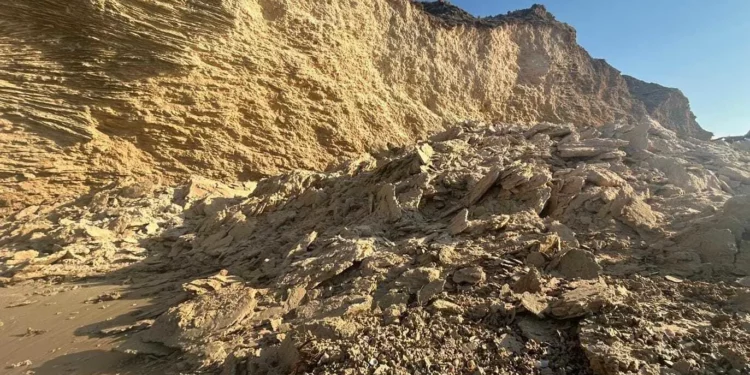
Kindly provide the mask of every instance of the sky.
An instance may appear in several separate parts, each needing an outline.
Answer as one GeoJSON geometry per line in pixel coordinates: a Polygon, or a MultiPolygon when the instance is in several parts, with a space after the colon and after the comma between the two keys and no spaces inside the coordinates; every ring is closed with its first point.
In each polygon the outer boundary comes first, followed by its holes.
{"type": "Polygon", "coordinates": [[[449,2],[477,16],[487,16],[530,7],[534,3],[541,3],[559,20],[569,24],[577,30],[578,41],[594,58],[602,58],[624,74],[630,75],[642,80],[680,89],[690,99],[691,107],[702,127],[715,133],[715,136],[744,135],[750,130],[750,0],[538,0],[534,1],[514,0],[453,0],[449,2]]]}

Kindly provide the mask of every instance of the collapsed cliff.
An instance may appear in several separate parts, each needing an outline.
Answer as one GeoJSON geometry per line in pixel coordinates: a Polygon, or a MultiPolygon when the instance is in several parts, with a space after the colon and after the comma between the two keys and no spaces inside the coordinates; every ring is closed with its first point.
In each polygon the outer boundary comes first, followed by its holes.
{"type": "MultiPolygon", "coordinates": [[[[117,350],[171,366],[168,371],[129,371],[118,366],[107,373],[281,374],[680,374],[746,374],[750,369],[750,154],[737,145],[682,139],[652,120],[635,126],[607,125],[599,128],[543,123],[531,127],[508,124],[461,123],[418,144],[345,161],[328,172],[295,171],[235,187],[195,176],[183,186],[159,185],[150,180],[122,181],[65,204],[32,206],[0,223],[0,284],[13,291],[23,286],[41,289],[48,283],[114,285],[126,288],[93,298],[94,310],[107,309],[111,301],[147,294],[152,302],[129,315],[94,322],[75,321],[77,334],[120,338],[117,350]]],[[[12,306],[35,303],[45,320],[61,306],[49,306],[37,294],[15,298],[12,306]]],[[[53,359],[71,350],[65,339],[60,350],[44,355],[40,374],[64,361],[53,359]]],[[[9,326],[0,339],[24,330],[3,315],[9,326]]],[[[53,341],[61,331],[54,326],[47,336],[53,341]]],[[[65,370],[78,373],[81,365],[74,363],[65,370]]]]}
{"type": "Polygon", "coordinates": [[[612,122],[634,122],[648,114],[683,136],[710,137],[696,123],[685,98],[675,92],[626,78],[604,61],[593,59],[577,43],[574,29],[555,20],[543,7],[480,20],[474,19],[442,4],[420,5],[404,0],[376,0],[368,2],[252,0],[186,0],[37,1],[9,0],[0,11],[0,79],[0,216],[27,205],[71,196],[126,176],[149,176],[171,181],[196,173],[225,181],[245,181],[296,168],[323,170],[337,158],[411,142],[460,119],[493,120],[521,123],[548,121],[598,126],[612,122]]]}

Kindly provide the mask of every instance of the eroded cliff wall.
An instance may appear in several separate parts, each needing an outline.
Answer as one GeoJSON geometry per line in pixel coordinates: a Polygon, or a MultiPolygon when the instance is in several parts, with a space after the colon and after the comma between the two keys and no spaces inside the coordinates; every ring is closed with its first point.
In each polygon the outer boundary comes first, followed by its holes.
{"type": "Polygon", "coordinates": [[[704,136],[680,95],[652,106],[619,72],[602,60],[592,59],[576,42],[574,29],[557,21],[541,7],[494,19],[490,26],[467,23],[448,24],[406,0],[336,1],[288,0],[37,0],[8,0],[0,12],[0,98],[0,210],[10,211],[24,204],[73,193],[129,175],[146,175],[173,180],[195,173],[227,181],[245,180],[294,168],[323,169],[336,158],[405,143],[442,128],[445,124],[466,118],[526,123],[546,121],[593,125],[638,119],[647,113],[684,135],[704,136]],[[668,114],[675,105],[682,116],[668,114]]]}

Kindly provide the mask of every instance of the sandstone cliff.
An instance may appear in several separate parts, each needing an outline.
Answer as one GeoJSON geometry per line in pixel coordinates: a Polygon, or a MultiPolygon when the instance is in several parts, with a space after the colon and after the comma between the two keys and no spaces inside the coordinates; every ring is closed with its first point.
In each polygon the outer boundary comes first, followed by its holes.
{"type": "Polygon", "coordinates": [[[449,22],[405,0],[342,1],[283,0],[108,0],[34,1],[8,0],[0,10],[0,84],[0,211],[9,212],[27,203],[75,193],[123,176],[140,175],[177,179],[196,172],[225,181],[251,179],[292,168],[323,169],[338,157],[410,142],[461,118],[525,123],[547,121],[593,125],[637,119],[647,112],[666,127],[688,136],[707,137],[694,120],[685,98],[672,92],[662,95],[636,85],[602,60],[593,59],[577,43],[574,29],[557,21],[541,7],[479,21],[449,22]]]}

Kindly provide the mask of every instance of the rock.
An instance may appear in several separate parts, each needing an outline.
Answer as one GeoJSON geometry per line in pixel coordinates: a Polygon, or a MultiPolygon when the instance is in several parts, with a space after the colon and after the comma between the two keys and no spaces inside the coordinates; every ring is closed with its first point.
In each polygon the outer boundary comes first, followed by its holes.
{"type": "Polygon", "coordinates": [[[537,268],[532,268],[518,280],[513,284],[513,291],[520,294],[527,292],[532,293],[542,292],[542,280],[540,272],[537,268]]]}
{"type": "Polygon", "coordinates": [[[113,237],[113,233],[110,230],[101,228],[94,226],[88,225],[84,227],[85,234],[92,239],[100,241],[107,240],[113,237]]]}
{"type": "Polygon", "coordinates": [[[482,283],[486,280],[486,275],[482,267],[477,266],[462,268],[454,272],[452,278],[455,283],[460,284],[467,284],[474,285],[482,283]]]}
{"type": "Polygon", "coordinates": [[[732,167],[726,166],[719,169],[718,174],[725,176],[732,180],[740,182],[746,184],[750,184],[750,172],[739,169],[732,167]]]}
{"type": "Polygon", "coordinates": [[[425,143],[420,145],[416,149],[416,151],[420,161],[423,165],[428,165],[431,163],[431,159],[434,153],[433,148],[429,144],[425,143]]]}
{"type": "Polygon", "coordinates": [[[561,242],[559,237],[555,234],[549,234],[542,237],[536,245],[536,251],[540,253],[549,258],[553,256],[560,251],[560,247],[561,242]]]}
{"type": "Polygon", "coordinates": [[[445,284],[445,280],[435,280],[425,284],[422,288],[418,290],[417,295],[417,302],[421,305],[425,305],[433,298],[441,293],[442,293],[445,284]]]}
{"type": "Polygon", "coordinates": [[[733,308],[739,311],[750,313],[750,291],[739,291],[736,296],[729,301],[733,308]]]}
{"type": "Polygon", "coordinates": [[[529,340],[535,341],[538,343],[547,343],[555,340],[558,335],[557,331],[558,327],[555,322],[548,319],[541,319],[537,317],[529,316],[519,316],[517,320],[517,325],[522,335],[529,340]]]}
{"type": "Polygon", "coordinates": [[[694,247],[697,251],[704,263],[725,264],[733,264],[738,251],[735,237],[731,230],[727,229],[710,229],[700,232],[684,243],[688,246],[694,247]]]}
{"type": "Polygon", "coordinates": [[[127,332],[134,332],[139,331],[150,328],[153,324],[154,320],[144,320],[132,324],[116,326],[102,329],[99,332],[104,335],[118,335],[127,332]]]}
{"type": "Polygon", "coordinates": [[[461,126],[454,126],[442,132],[433,135],[429,138],[433,142],[444,142],[453,139],[457,138],[465,132],[461,126]]]}
{"type": "Polygon", "coordinates": [[[545,297],[536,294],[525,292],[521,297],[520,301],[522,306],[529,312],[533,314],[538,317],[543,317],[545,312],[549,306],[547,301],[545,297]]]}
{"type": "Polygon", "coordinates": [[[588,170],[586,177],[586,182],[593,184],[597,186],[606,187],[617,187],[626,185],[626,182],[615,173],[611,171],[604,169],[597,168],[593,168],[588,170]]]}
{"type": "Polygon", "coordinates": [[[548,231],[555,233],[559,238],[561,243],[567,248],[576,248],[580,247],[579,241],[576,239],[575,232],[568,227],[561,223],[557,221],[552,221],[548,226],[548,231]]]}
{"type": "Polygon", "coordinates": [[[435,312],[440,312],[448,314],[463,314],[464,310],[458,305],[452,302],[441,299],[433,301],[429,309],[435,312]]]}
{"type": "Polygon", "coordinates": [[[470,191],[468,198],[468,206],[476,204],[497,181],[500,176],[501,168],[497,167],[493,167],[470,191]]]}
{"type": "Polygon", "coordinates": [[[546,264],[547,260],[543,254],[537,251],[533,251],[531,252],[530,252],[526,259],[526,263],[527,265],[539,268],[543,268],[546,264]]]}
{"type": "Polygon", "coordinates": [[[144,228],[144,233],[148,235],[152,235],[157,233],[159,229],[159,225],[158,224],[154,222],[149,222],[144,228]]]}
{"type": "Polygon", "coordinates": [[[564,293],[558,298],[549,303],[549,307],[546,311],[549,315],[558,319],[565,319],[574,318],[598,311],[603,307],[610,303],[612,298],[612,292],[604,282],[598,281],[595,282],[582,281],[572,284],[575,288],[564,293]]]}
{"type": "Polygon", "coordinates": [[[444,300],[438,299],[433,302],[430,306],[430,310],[436,312],[440,312],[448,314],[463,314],[463,309],[458,305],[454,303],[444,300]]]}
{"type": "Polygon", "coordinates": [[[664,277],[666,280],[675,283],[682,283],[685,281],[681,279],[670,275],[668,275],[664,277]]]}
{"type": "Polygon", "coordinates": [[[398,221],[402,216],[403,212],[400,203],[399,203],[395,193],[395,186],[392,184],[385,184],[378,192],[376,196],[376,205],[375,212],[384,217],[389,221],[398,221]]]}
{"type": "Polygon", "coordinates": [[[601,267],[597,262],[593,254],[587,251],[580,249],[572,249],[564,254],[560,259],[558,266],[558,269],[563,276],[569,279],[574,279],[578,278],[583,279],[596,279],[601,271],[601,267]]]}
{"type": "Polygon", "coordinates": [[[524,346],[521,341],[511,334],[501,334],[498,339],[498,346],[514,354],[519,354],[523,350],[524,346]]]}
{"type": "Polygon", "coordinates": [[[430,283],[441,280],[441,272],[438,268],[422,267],[411,269],[405,272],[396,280],[396,284],[405,288],[410,293],[416,293],[430,283]]]}
{"type": "Polygon", "coordinates": [[[374,243],[372,239],[366,239],[348,240],[342,239],[334,242],[324,248],[312,253],[312,256],[307,257],[291,264],[290,268],[284,276],[279,280],[279,284],[291,287],[300,287],[304,285],[307,288],[313,288],[323,282],[339,274],[357,262],[361,261],[374,252],[374,243]]]}
{"type": "Polygon", "coordinates": [[[8,369],[13,369],[17,368],[30,366],[33,364],[31,360],[25,360],[23,361],[11,364],[5,367],[8,369]]]}
{"type": "Polygon", "coordinates": [[[151,194],[155,190],[155,185],[152,181],[148,180],[144,180],[142,181],[136,182],[122,188],[120,191],[119,195],[125,198],[135,199],[139,198],[143,198],[151,194]]]}
{"type": "Polygon", "coordinates": [[[678,361],[673,364],[672,369],[676,371],[680,374],[683,375],[687,375],[689,374],[692,367],[692,365],[689,361],[685,359],[682,359],[678,361]]]}
{"type": "Polygon", "coordinates": [[[448,230],[451,235],[457,235],[463,232],[469,228],[469,222],[468,218],[469,210],[464,208],[464,209],[460,210],[456,215],[451,221],[448,227],[448,230]]]}
{"type": "Polygon", "coordinates": [[[574,142],[558,144],[558,152],[561,158],[590,158],[617,151],[620,147],[624,147],[628,145],[628,141],[619,141],[600,139],[590,139],[583,142],[574,142]]]}
{"type": "Polygon", "coordinates": [[[725,358],[734,369],[739,370],[746,370],[750,359],[747,352],[742,353],[734,348],[728,346],[724,346],[719,349],[720,354],[725,358]]]}
{"type": "Polygon", "coordinates": [[[8,265],[16,265],[31,261],[31,260],[35,259],[39,256],[39,252],[35,250],[26,250],[22,251],[16,251],[11,259],[5,262],[8,265]]]}
{"type": "Polygon", "coordinates": [[[24,208],[19,211],[13,215],[13,219],[16,220],[20,220],[31,217],[31,216],[35,214],[39,211],[40,207],[39,205],[31,205],[29,206],[24,208]]]}
{"type": "MultiPolygon", "coordinates": [[[[338,317],[350,319],[355,316],[364,314],[372,310],[373,296],[349,295],[343,296],[337,296],[320,301],[311,301],[301,306],[296,309],[296,316],[303,320],[314,320],[332,317],[338,317]]],[[[259,316],[260,321],[265,317],[259,316]]]]}

